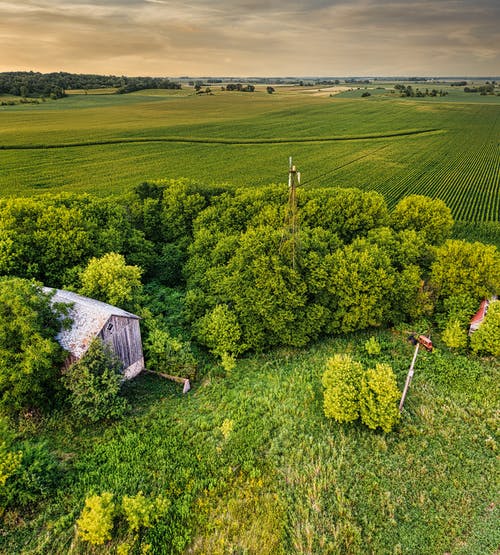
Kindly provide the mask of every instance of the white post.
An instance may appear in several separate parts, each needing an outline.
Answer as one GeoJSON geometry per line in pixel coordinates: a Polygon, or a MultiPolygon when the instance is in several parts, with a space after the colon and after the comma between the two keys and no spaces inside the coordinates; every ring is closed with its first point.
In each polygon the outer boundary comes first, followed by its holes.
{"type": "Polygon", "coordinates": [[[417,342],[414,353],[413,357],[407,377],[403,392],[399,406],[399,410],[402,411],[405,399],[411,382],[414,374],[414,367],[418,352],[420,344],[417,342]]]}

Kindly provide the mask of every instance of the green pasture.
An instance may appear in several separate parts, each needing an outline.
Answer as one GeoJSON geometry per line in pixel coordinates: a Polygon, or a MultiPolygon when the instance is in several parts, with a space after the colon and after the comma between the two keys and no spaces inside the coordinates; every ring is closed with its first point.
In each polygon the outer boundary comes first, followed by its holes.
{"type": "Polygon", "coordinates": [[[381,191],[391,206],[406,194],[419,193],[443,199],[451,208],[456,219],[473,222],[498,220],[500,207],[500,98],[461,94],[460,98],[401,99],[388,97],[389,92],[380,90],[370,98],[357,98],[364,89],[329,97],[328,93],[321,96],[295,88],[279,88],[271,96],[261,89],[254,93],[222,92],[214,85],[214,95],[195,95],[191,88],[178,91],[143,91],[125,95],[103,94],[73,94],[66,98],[39,104],[0,107],[0,190],[2,195],[30,195],[49,190],[87,191],[103,195],[124,191],[146,180],[185,177],[208,183],[224,183],[230,186],[259,186],[268,182],[286,182],[288,157],[292,156],[302,172],[304,186],[327,185],[353,186],[381,191]]]}
{"type": "Polygon", "coordinates": [[[82,427],[59,412],[43,419],[29,418],[22,422],[25,436],[47,441],[63,462],[59,488],[32,514],[5,513],[0,536],[0,552],[13,554],[114,553],[119,544],[135,544],[130,553],[222,555],[229,553],[268,554],[376,554],[432,555],[447,553],[458,555],[493,554],[498,545],[495,439],[498,392],[494,364],[471,359],[439,349],[434,353],[421,352],[400,425],[390,435],[372,431],[360,424],[342,425],[324,418],[321,378],[326,359],[337,352],[348,353],[368,366],[384,361],[392,365],[402,388],[413,350],[404,333],[375,332],[383,353],[369,358],[363,346],[371,333],[327,340],[305,351],[289,349],[241,360],[230,376],[223,376],[216,367],[206,368],[190,393],[183,397],[180,386],[153,376],[142,376],[126,386],[131,409],[122,421],[82,427]],[[172,502],[167,518],[134,538],[117,524],[112,544],[91,548],[75,538],[75,523],[87,494],[111,491],[118,502],[123,495],[167,496],[172,502]]]}

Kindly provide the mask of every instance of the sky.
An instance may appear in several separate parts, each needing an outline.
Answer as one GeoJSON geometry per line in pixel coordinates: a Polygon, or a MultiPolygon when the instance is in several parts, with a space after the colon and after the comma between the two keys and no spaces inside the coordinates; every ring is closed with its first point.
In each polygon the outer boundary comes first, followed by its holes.
{"type": "Polygon", "coordinates": [[[0,0],[0,71],[62,71],[119,75],[186,76],[500,76],[500,0],[494,0],[256,0],[39,0],[0,0]]]}

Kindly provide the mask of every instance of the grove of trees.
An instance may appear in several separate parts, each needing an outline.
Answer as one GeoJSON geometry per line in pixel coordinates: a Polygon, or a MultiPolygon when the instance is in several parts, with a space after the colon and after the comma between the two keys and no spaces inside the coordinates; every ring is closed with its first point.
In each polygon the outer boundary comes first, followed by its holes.
{"type": "MultiPolygon", "coordinates": [[[[229,369],[240,354],[284,346],[302,347],[324,334],[343,334],[359,330],[427,319],[436,321],[452,347],[462,348],[467,345],[466,326],[482,298],[489,298],[500,290],[500,256],[495,246],[449,239],[453,223],[450,212],[442,201],[409,195],[390,212],[381,194],[353,189],[318,188],[298,191],[299,234],[291,235],[284,223],[287,200],[286,187],[276,185],[255,189],[227,190],[179,181],[154,184],[144,183],[129,194],[112,199],[66,194],[0,200],[0,269],[3,318],[0,327],[0,404],[19,410],[28,397],[34,405],[48,398],[63,354],[54,339],[60,321],[49,311],[49,302],[37,284],[70,289],[142,314],[145,352],[161,368],[171,365],[191,377],[197,364],[191,350],[191,339],[209,350],[229,369]],[[173,287],[182,300],[182,323],[174,332],[168,313],[173,287]],[[292,262],[291,250],[296,252],[296,262],[292,262]]],[[[477,352],[492,352],[485,340],[477,352]]]]}

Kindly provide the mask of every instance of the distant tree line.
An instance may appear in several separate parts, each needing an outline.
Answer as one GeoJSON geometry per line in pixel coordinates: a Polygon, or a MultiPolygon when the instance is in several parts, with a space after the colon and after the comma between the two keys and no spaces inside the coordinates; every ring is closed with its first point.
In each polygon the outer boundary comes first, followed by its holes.
{"type": "Polygon", "coordinates": [[[254,92],[255,90],[255,86],[251,84],[248,84],[244,85],[241,83],[230,83],[225,86],[225,90],[228,91],[250,92],[254,92]]]}
{"type": "Polygon", "coordinates": [[[481,95],[494,94],[494,91],[495,87],[494,83],[487,83],[487,84],[475,87],[464,87],[464,92],[469,93],[480,93],[481,95]]]}
{"type": "Polygon", "coordinates": [[[444,96],[448,95],[448,91],[434,89],[430,90],[426,88],[425,91],[420,90],[419,88],[415,89],[410,85],[396,84],[394,88],[398,91],[400,91],[400,95],[403,97],[429,97],[444,96]]]}
{"type": "Polygon", "coordinates": [[[181,85],[166,78],[146,77],[107,76],[90,74],[76,74],[61,72],[43,74],[32,72],[8,72],[0,73],[0,94],[7,94],[24,97],[42,97],[61,98],[66,96],[66,90],[81,89],[117,88],[117,93],[125,93],[145,89],[180,89],[181,85]]]}

